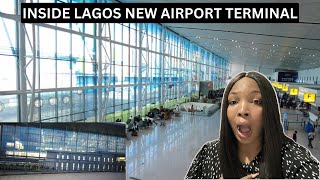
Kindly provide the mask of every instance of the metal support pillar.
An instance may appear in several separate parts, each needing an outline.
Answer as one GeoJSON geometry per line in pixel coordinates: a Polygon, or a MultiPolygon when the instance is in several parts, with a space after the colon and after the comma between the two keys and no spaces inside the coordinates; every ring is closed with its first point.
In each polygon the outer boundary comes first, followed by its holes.
{"type": "MultiPolygon", "coordinates": [[[[18,32],[19,42],[18,46],[19,48],[18,66],[19,68],[19,90],[20,90],[24,93],[22,93],[18,95],[19,99],[19,122],[28,122],[27,109],[27,96],[26,89],[27,91],[26,84],[26,75],[25,77],[26,71],[26,67],[25,69],[26,64],[26,60],[25,33],[25,29],[23,24],[22,23],[18,23],[19,33],[18,32]]],[[[18,14],[21,14],[21,6],[18,6],[18,14]]],[[[25,2],[25,0],[20,0],[19,3],[20,4],[25,2]]]]}

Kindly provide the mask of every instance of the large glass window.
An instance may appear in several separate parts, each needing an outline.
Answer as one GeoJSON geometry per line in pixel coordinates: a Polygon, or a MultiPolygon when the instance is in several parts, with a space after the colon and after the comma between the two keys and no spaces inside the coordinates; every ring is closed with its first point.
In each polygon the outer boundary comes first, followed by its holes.
{"type": "MultiPolygon", "coordinates": [[[[152,108],[162,105],[169,107],[175,104],[184,96],[189,96],[192,89],[191,81],[209,80],[214,82],[215,89],[223,87],[230,72],[230,64],[225,60],[157,24],[117,23],[104,24],[62,23],[38,24],[34,26],[26,23],[22,31],[18,31],[17,22],[0,16],[0,83],[5,84],[0,87],[0,121],[18,121],[22,122],[31,121],[29,117],[33,117],[33,121],[60,122],[83,121],[95,122],[100,121],[114,121],[117,117],[125,121],[131,115],[144,114],[152,108]],[[29,106],[33,106],[33,116],[27,116],[30,112],[29,106]],[[12,94],[1,94],[4,91],[12,91],[12,94]],[[17,109],[27,109],[19,114],[17,109]],[[104,113],[102,117],[98,117],[100,112],[104,113]],[[101,36],[98,27],[102,30],[101,36]],[[35,47],[36,53],[32,54],[35,47]]],[[[16,14],[17,0],[1,3],[0,11],[4,13],[16,14]]],[[[52,2],[65,3],[70,1],[62,0],[41,0],[41,2],[52,2]]],[[[94,0],[75,0],[75,3],[98,2],[94,0]]]]}
{"type": "Polygon", "coordinates": [[[16,33],[16,26],[15,21],[6,19],[1,17],[0,18],[0,40],[1,38],[0,45],[0,83],[2,84],[0,88],[0,91],[16,90],[17,88],[16,84],[17,68],[17,48],[16,44],[17,40],[16,33]]]}

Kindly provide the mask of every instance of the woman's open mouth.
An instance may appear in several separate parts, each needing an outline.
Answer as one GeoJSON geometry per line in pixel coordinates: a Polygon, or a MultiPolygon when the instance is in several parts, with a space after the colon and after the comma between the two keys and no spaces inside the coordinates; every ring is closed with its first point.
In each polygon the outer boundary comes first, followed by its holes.
{"type": "Polygon", "coordinates": [[[248,125],[238,125],[237,127],[239,136],[241,139],[245,139],[249,138],[252,132],[251,127],[248,125]]]}

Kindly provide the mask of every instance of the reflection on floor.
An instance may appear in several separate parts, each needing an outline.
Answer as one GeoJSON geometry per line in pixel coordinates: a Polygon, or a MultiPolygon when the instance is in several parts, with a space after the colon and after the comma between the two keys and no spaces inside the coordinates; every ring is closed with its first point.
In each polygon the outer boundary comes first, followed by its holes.
{"type": "Polygon", "coordinates": [[[183,179],[189,167],[194,156],[202,145],[207,141],[217,139],[220,127],[220,123],[219,119],[220,111],[217,111],[214,115],[210,117],[182,114],[182,117],[173,117],[172,121],[166,121],[166,126],[155,126],[146,130],[141,130],[138,137],[131,137],[127,144],[127,149],[126,153],[127,159],[127,179],[132,179],[136,178],[145,180],[164,179],[170,180],[171,179],[177,180],[178,179],[183,179]]]}
{"type": "MultiPolygon", "coordinates": [[[[166,121],[166,126],[154,126],[145,130],[141,130],[138,137],[130,137],[127,143],[126,155],[127,157],[127,166],[126,171],[127,175],[127,179],[158,180],[172,180],[183,179],[191,163],[194,156],[205,142],[212,140],[217,139],[219,135],[220,125],[220,110],[210,117],[182,114],[182,117],[175,117],[170,121],[166,121]]],[[[289,125],[289,131],[284,131],[291,137],[294,130],[298,130],[298,142],[307,148],[307,135],[300,124],[292,124],[289,125]]],[[[319,134],[318,132],[313,143],[314,148],[310,150],[317,159],[320,159],[320,153],[319,134]]],[[[286,111],[291,114],[296,113],[301,113],[300,111],[296,111],[283,109],[280,111],[286,111]]],[[[296,116],[288,116],[290,121],[296,120],[296,116]]]]}

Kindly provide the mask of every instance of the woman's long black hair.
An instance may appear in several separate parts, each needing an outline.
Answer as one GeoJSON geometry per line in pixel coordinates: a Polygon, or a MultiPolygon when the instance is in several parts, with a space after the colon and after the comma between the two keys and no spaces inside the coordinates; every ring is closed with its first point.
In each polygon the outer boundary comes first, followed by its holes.
{"type": "Polygon", "coordinates": [[[262,98],[263,116],[262,143],[262,160],[260,167],[259,178],[283,178],[281,162],[281,150],[284,141],[290,141],[290,139],[284,135],[283,129],[280,120],[280,115],[278,102],[276,93],[268,79],[263,75],[254,71],[244,72],[240,73],[231,80],[225,89],[222,104],[221,113],[220,146],[219,155],[221,166],[221,171],[224,178],[240,178],[249,175],[241,168],[241,163],[238,156],[237,140],[232,130],[227,117],[228,100],[228,96],[234,84],[241,79],[245,77],[253,79],[259,86],[262,98]]]}

